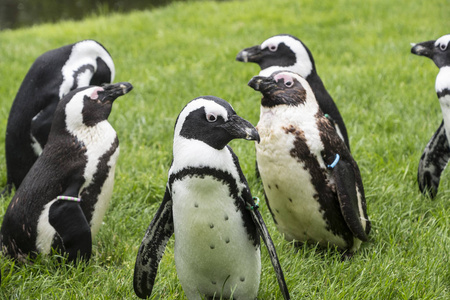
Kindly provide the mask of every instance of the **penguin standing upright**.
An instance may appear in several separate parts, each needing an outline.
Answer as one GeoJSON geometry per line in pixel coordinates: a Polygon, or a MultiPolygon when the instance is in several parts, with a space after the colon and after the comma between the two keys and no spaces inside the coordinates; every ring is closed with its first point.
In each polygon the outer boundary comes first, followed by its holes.
{"type": "Polygon", "coordinates": [[[370,223],[367,216],[363,185],[358,167],[344,143],[338,136],[331,123],[321,110],[307,81],[296,73],[285,71],[278,71],[268,77],[256,76],[249,82],[249,86],[262,93],[260,120],[256,126],[261,140],[256,146],[257,162],[263,184],[268,206],[278,229],[288,241],[293,241],[317,243],[322,246],[333,245],[350,255],[358,249],[362,241],[367,241],[370,228],[370,223]]]}
{"type": "Polygon", "coordinates": [[[433,60],[436,65],[440,70],[436,78],[435,88],[440,104],[443,116],[443,120],[435,133],[426,146],[420,159],[418,171],[418,181],[419,187],[422,193],[427,194],[432,198],[436,196],[439,186],[441,173],[445,168],[450,158],[450,149],[449,145],[450,131],[450,39],[450,35],[445,35],[436,40],[429,41],[416,44],[412,44],[411,52],[414,54],[427,57],[433,60]]]}
{"type": "Polygon", "coordinates": [[[230,299],[256,299],[260,280],[261,265],[260,258],[260,236],[262,237],[269,251],[284,298],[290,299],[272,241],[250,192],[245,178],[240,168],[238,158],[227,144],[233,139],[260,140],[257,131],[249,122],[238,116],[228,102],[216,97],[206,96],[197,98],[188,103],[178,116],[175,127],[173,147],[173,159],[163,200],[144,237],[137,256],[134,275],[134,288],[137,295],[142,298],[150,297],[153,288],[158,266],[170,237],[175,233],[175,261],[178,277],[188,299],[230,299]]]}
{"type": "Polygon", "coordinates": [[[7,125],[5,141],[5,152],[7,171],[7,185],[3,193],[9,193],[13,186],[17,189],[25,176],[40,154],[47,140],[52,122],[54,112],[60,99],[70,91],[77,88],[92,85],[99,85],[112,82],[115,75],[115,69],[113,61],[106,49],[96,41],[90,40],[86,40],[46,52],[37,58],[26,75],[19,89],[10,111],[7,125]]]}
{"type": "Polygon", "coordinates": [[[52,248],[59,250],[71,260],[81,257],[89,259],[91,253],[92,239],[98,231],[112,195],[115,167],[119,152],[119,142],[115,131],[107,120],[112,108],[113,101],[133,89],[130,83],[118,83],[101,87],[95,86],[79,88],[70,92],[61,100],[56,108],[50,133],[43,151],[24,179],[10,203],[4,216],[1,231],[2,244],[4,253],[19,260],[24,260],[29,254],[32,258],[37,253],[49,254],[52,248]]]}
{"type": "Polygon", "coordinates": [[[332,122],[336,129],[339,135],[344,141],[350,151],[349,137],[348,139],[347,130],[342,117],[335,103],[325,87],[317,72],[314,60],[311,52],[302,41],[291,35],[282,34],[271,37],[259,45],[244,49],[238,53],[236,60],[243,62],[252,62],[257,63],[261,69],[259,76],[270,76],[273,72],[283,70],[291,71],[300,75],[307,80],[313,91],[320,108],[332,122]]]}

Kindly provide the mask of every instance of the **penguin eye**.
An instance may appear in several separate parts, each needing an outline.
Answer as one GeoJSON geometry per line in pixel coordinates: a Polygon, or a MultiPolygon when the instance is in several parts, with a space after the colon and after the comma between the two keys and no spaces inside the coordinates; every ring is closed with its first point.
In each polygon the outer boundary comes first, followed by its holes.
{"type": "Polygon", "coordinates": [[[291,87],[294,85],[294,82],[289,80],[284,83],[286,87],[290,88],[291,87]]]}
{"type": "Polygon", "coordinates": [[[445,51],[447,48],[447,44],[440,44],[440,46],[439,46],[441,51],[445,51]]]}
{"type": "Polygon", "coordinates": [[[213,113],[207,113],[206,118],[208,122],[213,122],[217,121],[217,116],[213,113]]]}
{"type": "Polygon", "coordinates": [[[268,47],[271,52],[273,52],[277,51],[277,45],[272,45],[274,44],[270,45],[268,46],[270,47],[268,47]]]}

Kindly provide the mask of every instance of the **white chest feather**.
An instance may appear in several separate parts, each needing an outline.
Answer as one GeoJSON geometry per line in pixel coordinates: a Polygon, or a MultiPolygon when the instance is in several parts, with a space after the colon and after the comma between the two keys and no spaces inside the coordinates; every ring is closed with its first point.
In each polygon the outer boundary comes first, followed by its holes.
{"type": "Polygon", "coordinates": [[[439,99],[440,104],[442,112],[444,123],[445,132],[448,140],[450,141],[450,95],[447,95],[440,98],[439,99]]]}
{"type": "MultiPolygon", "coordinates": [[[[447,138],[450,142],[450,95],[446,95],[439,98],[441,108],[444,121],[444,126],[447,138]]],[[[442,67],[437,75],[435,87],[437,93],[439,93],[446,89],[450,89],[450,67],[442,67]]]]}
{"type": "Polygon", "coordinates": [[[244,227],[241,212],[237,210],[227,185],[210,176],[205,176],[204,178],[192,177],[186,177],[180,181],[175,181],[172,187],[173,213],[175,236],[175,259],[178,276],[189,299],[200,299],[198,293],[209,295],[220,294],[224,285],[224,296],[229,297],[231,291],[235,288],[234,297],[249,299],[256,296],[259,284],[260,270],[260,250],[253,245],[244,227]]]}
{"type": "MultiPolygon", "coordinates": [[[[286,128],[301,129],[301,134],[312,154],[316,159],[322,169],[326,168],[320,152],[324,149],[315,120],[310,114],[302,114],[301,109],[283,106],[272,109],[261,108],[261,116],[257,127],[261,140],[256,146],[258,167],[267,197],[276,220],[279,231],[284,234],[287,240],[312,241],[326,244],[330,241],[341,247],[345,247],[345,241],[326,230],[327,225],[323,218],[323,213],[316,198],[318,192],[312,183],[312,178],[304,162],[293,156],[294,143],[297,137],[293,132],[286,132],[286,128]]],[[[332,178],[327,179],[332,183],[332,178]]]]}

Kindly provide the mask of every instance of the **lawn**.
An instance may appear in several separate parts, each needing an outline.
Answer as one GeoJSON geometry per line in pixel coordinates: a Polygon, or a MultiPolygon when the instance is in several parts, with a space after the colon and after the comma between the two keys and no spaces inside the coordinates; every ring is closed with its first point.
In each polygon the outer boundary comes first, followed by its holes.
{"type": "MultiPolygon", "coordinates": [[[[368,1],[333,0],[316,1],[308,0],[264,1],[242,1],[177,3],[150,11],[92,16],[80,22],[69,21],[0,33],[0,132],[5,132],[10,107],[23,78],[36,57],[48,50],[89,38],[101,42],[111,53],[116,65],[116,82],[127,81],[135,85],[132,92],[115,103],[109,120],[119,135],[121,151],[117,167],[113,198],[99,233],[95,239],[92,258],[87,264],[60,264],[55,257],[39,257],[34,264],[19,265],[0,255],[1,280],[0,299],[136,299],[132,285],[134,263],[140,242],[162,198],[171,160],[173,128],[177,115],[188,101],[202,95],[214,95],[230,101],[237,113],[256,125],[258,121],[260,94],[248,87],[247,82],[260,71],[257,65],[235,62],[235,56],[243,48],[258,44],[272,35],[289,33],[301,39],[312,51],[319,74],[338,106],[347,126],[353,155],[361,170],[372,228],[370,239],[350,261],[342,261],[336,251],[307,246],[297,249],[278,233],[265,204],[260,208],[276,246],[292,299],[450,299],[450,175],[447,169],[443,174],[440,189],[435,200],[420,195],[416,179],[418,163],[424,147],[443,119],[433,86],[438,70],[430,60],[410,54],[410,43],[434,39],[449,33],[448,2],[443,0],[411,1],[372,0],[368,1]]],[[[160,265],[152,299],[185,299],[174,265],[172,237],[160,265]]],[[[262,198],[263,190],[254,173],[255,150],[252,143],[236,139],[231,144],[239,158],[253,194],[262,198]]],[[[267,251],[262,249],[262,275],[258,299],[282,299],[267,251]]],[[[6,166],[4,162],[4,135],[0,135],[0,186],[6,184],[6,166]]],[[[0,199],[0,221],[11,198],[0,199]]]]}

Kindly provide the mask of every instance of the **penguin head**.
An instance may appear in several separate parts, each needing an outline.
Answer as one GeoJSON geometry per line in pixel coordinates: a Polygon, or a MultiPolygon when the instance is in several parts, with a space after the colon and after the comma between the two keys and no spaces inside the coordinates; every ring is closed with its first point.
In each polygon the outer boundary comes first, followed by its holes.
{"type": "Polygon", "coordinates": [[[262,76],[254,76],[247,84],[255,90],[260,92],[263,96],[260,104],[264,107],[273,107],[281,105],[296,106],[304,105],[308,103],[316,103],[316,100],[310,86],[306,80],[298,74],[288,71],[277,71],[268,77],[262,76]]]}
{"type": "Polygon", "coordinates": [[[120,82],[122,83],[110,84],[102,86],[92,86],[76,89],[70,92],[61,100],[55,113],[55,122],[65,122],[66,127],[71,131],[75,130],[81,126],[86,126],[91,127],[103,121],[107,120],[111,111],[114,100],[132,90],[132,84],[125,82],[120,82]]]}
{"type": "Polygon", "coordinates": [[[433,60],[437,67],[439,68],[450,65],[450,34],[442,36],[438,39],[419,43],[415,44],[410,44],[412,45],[411,52],[414,54],[427,57],[433,60]]]}
{"type": "Polygon", "coordinates": [[[257,45],[243,50],[239,52],[236,58],[237,61],[246,62],[253,62],[258,64],[261,68],[260,75],[267,76],[278,70],[289,70],[299,74],[305,78],[307,78],[315,69],[314,60],[310,51],[299,39],[291,35],[284,34],[274,36],[264,41],[261,45],[257,45]]]}
{"type": "Polygon", "coordinates": [[[195,99],[188,103],[180,113],[175,124],[175,128],[174,141],[181,138],[189,140],[198,140],[218,150],[223,149],[231,140],[240,138],[248,140],[255,140],[259,142],[259,135],[254,126],[249,122],[237,115],[231,105],[223,99],[212,96],[203,96],[195,99]]]}

